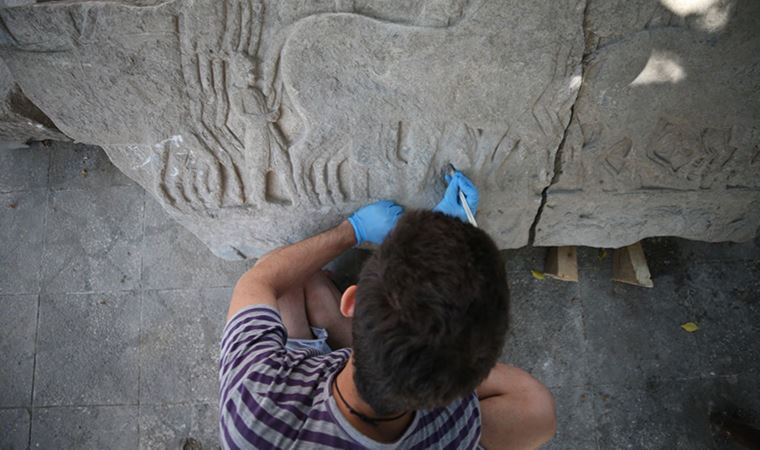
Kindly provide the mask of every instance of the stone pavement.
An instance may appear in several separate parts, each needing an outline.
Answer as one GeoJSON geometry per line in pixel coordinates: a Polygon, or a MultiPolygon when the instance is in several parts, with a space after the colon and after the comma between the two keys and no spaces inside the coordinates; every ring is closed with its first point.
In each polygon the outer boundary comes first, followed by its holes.
{"type": "MultiPolygon", "coordinates": [[[[251,262],[227,262],[214,257],[195,237],[172,221],[154,200],[112,166],[98,148],[56,143],[49,147],[37,143],[30,149],[0,152],[0,426],[0,448],[111,448],[215,448],[217,444],[217,351],[231,287],[251,262]]],[[[512,329],[503,360],[527,369],[551,388],[558,402],[559,432],[548,448],[567,449],[652,448],[733,448],[711,432],[708,421],[710,411],[729,407],[750,420],[760,420],[760,344],[760,244],[708,244],[669,239],[653,239],[645,243],[656,288],[650,290],[610,283],[611,261],[594,249],[579,249],[580,283],[534,280],[529,270],[542,268],[543,249],[505,251],[512,294],[512,329]],[[697,322],[701,329],[690,335],[679,327],[686,321],[697,322]]]]}

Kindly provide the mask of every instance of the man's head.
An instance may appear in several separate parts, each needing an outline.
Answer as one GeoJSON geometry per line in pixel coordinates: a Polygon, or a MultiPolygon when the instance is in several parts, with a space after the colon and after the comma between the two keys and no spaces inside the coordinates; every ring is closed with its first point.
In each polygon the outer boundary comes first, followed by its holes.
{"type": "Polygon", "coordinates": [[[509,298],[504,268],[495,245],[485,232],[454,218],[428,211],[411,211],[404,215],[376,253],[367,261],[360,275],[353,314],[353,355],[355,370],[354,380],[359,394],[379,414],[388,414],[404,410],[431,408],[444,405],[472,391],[487,375],[499,356],[508,326],[508,308],[509,298]]]}

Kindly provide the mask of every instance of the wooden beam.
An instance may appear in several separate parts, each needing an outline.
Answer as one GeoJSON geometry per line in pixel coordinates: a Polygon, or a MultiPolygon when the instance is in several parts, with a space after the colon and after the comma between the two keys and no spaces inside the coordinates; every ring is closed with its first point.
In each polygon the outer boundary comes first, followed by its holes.
{"type": "Polygon", "coordinates": [[[615,250],[613,256],[613,281],[625,283],[650,288],[654,287],[651,276],[643,249],[640,242],[615,250]]]}
{"type": "Polygon", "coordinates": [[[560,247],[551,247],[548,251],[545,266],[544,275],[563,281],[578,282],[578,277],[577,254],[575,246],[564,246],[560,247]]]}

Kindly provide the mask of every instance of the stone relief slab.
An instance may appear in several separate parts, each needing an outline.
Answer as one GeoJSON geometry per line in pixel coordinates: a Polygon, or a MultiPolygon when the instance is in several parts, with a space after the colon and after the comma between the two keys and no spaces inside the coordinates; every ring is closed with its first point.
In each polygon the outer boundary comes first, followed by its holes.
{"type": "Polygon", "coordinates": [[[582,86],[560,155],[560,171],[549,189],[535,232],[535,245],[573,244],[618,247],[652,236],[669,235],[708,241],[739,241],[753,239],[760,226],[760,18],[760,3],[749,0],[733,2],[721,1],[692,2],[702,9],[687,9],[687,2],[638,0],[633,2],[592,2],[589,7],[587,41],[593,46],[587,54],[582,86]],[[637,15],[613,16],[614,4],[642,11],[637,15]]]}
{"type": "Polygon", "coordinates": [[[449,161],[470,175],[483,191],[478,221],[504,249],[525,245],[544,190],[552,179],[556,154],[581,83],[584,0],[525,2],[511,0],[350,1],[177,0],[126,2],[50,2],[0,9],[0,54],[28,97],[71,139],[101,145],[118,167],[152,193],[178,221],[192,231],[218,255],[228,258],[255,257],[276,246],[305,237],[328,226],[368,201],[389,197],[411,207],[431,207],[442,192],[441,169],[449,161]]]}

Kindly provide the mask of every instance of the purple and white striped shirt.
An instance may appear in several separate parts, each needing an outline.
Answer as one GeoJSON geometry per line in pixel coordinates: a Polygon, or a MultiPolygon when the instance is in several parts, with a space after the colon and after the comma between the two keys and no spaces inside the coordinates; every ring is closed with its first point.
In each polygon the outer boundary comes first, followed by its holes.
{"type": "Polygon", "coordinates": [[[220,421],[221,441],[224,448],[234,449],[253,448],[280,449],[301,448],[378,449],[422,449],[426,448],[455,449],[477,448],[481,430],[479,403],[474,393],[443,408],[417,411],[412,422],[403,436],[393,443],[385,444],[372,440],[356,430],[339,411],[330,390],[331,379],[343,367],[350,355],[350,349],[343,349],[320,355],[316,350],[288,350],[285,346],[287,334],[278,311],[268,306],[256,305],[240,311],[226,325],[221,345],[220,380],[220,421]]]}

